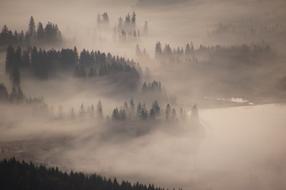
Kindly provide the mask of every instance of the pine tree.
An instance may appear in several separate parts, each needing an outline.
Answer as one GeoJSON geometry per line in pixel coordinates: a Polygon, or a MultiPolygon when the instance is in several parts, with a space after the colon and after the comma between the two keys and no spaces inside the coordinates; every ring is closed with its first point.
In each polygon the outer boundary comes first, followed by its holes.
{"type": "Polygon", "coordinates": [[[155,57],[156,59],[160,59],[162,55],[162,50],[161,43],[159,42],[156,43],[155,52],[155,57]]]}
{"type": "Polygon", "coordinates": [[[102,17],[105,24],[108,24],[109,22],[109,17],[107,12],[103,13],[102,17]]]}
{"type": "Polygon", "coordinates": [[[188,55],[192,54],[191,53],[191,48],[189,43],[187,43],[185,50],[185,54],[188,55]]]}
{"type": "Polygon", "coordinates": [[[35,22],[33,16],[30,17],[29,26],[28,33],[32,39],[35,35],[36,31],[36,29],[35,22]]]}
{"type": "Polygon", "coordinates": [[[131,21],[134,27],[135,27],[136,23],[136,14],[137,13],[133,12],[131,21]]]}
{"type": "Polygon", "coordinates": [[[166,120],[169,120],[171,111],[171,107],[170,104],[167,104],[165,112],[165,116],[166,120]]]}
{"type": "Polygon", "coordinates": [[[40,22],[39,22],[37,30],[37,38],[39,41],[43,41],[45,38],[45,34],[43,26],[44,25],[40,22]]]}
{"type": "Polygon", "coordinates": [[[78,53],[76,45],[73,50],[74,56],[74,64],[77,65],[78,63],[78,58],[79,60],[78,53]]]}
{"type": "Polygon", "coordinates": [[[152,109],[151,107],[150,113],[151,115],[150,116],[154,119],[156,119],[160,114],[160,107],[158,101],[154,101],[153,105],[152,103],[152,109]]]}
{"type": "Polygon", "coordinates": [[[103,118],[103,110],[101,101],[99,101],[97,105],[97,114],[99,118],[103,118]]]}

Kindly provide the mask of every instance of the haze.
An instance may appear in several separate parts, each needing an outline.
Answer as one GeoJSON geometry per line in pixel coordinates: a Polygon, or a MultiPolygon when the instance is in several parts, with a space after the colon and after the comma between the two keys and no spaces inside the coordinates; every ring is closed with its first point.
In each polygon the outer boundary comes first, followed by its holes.
{"type": "Polygon", "coordinates": [[[232,189],[237,190],[266,189],[281,190],[286,188],[286,129],[285,108],[286,82],[285,67],[286,0],[154,0],[81,0],[57,0],[0,0],[0,27],[7,25],[10,30],[24,31],[28,32],[29,20],[32,15],[36,23],[41,22],[45,25],[49,22],[56,23],[63,38],[56,43],[25,42],[12,44],[13,48],[21,47],[23,61],[25,51],[29,54],[30,66],[19,67],[19,76],[8,69],[9,56],[8,43],[0,47],[0,83],[7,88],[7,97],[0,87],[0,158],[16,158],[52,166],[58,166],[65,171],[73,170],[103,175],[133,182],[151,183],[162,187],[189,190],[223,190],[232,189]],[[63,49],[67,49],[71,55],[79,54],[74,65],[63,67],[47,67],[47,73],[34,65],[32,56],[37,52],[39,57],[47,56],[40,61],[46,64],[60,64],[64,57],[63,49]],[[120,28],[120,16],[125,21],[129,14],[132,20],[136,14],[136,24],[120,28]],[[16,99],[12,89],[19,89],[23,90],[23,97],[16,99]],[[85,53],[95,62],[90,63],[81,55],[85,53]],[[84,75],[78,66],[82,61],[84,75]],[[102,53],[107,56],[101,60],[102,53]],[[33,45],[39,49],[32,49],[33,45]]]}

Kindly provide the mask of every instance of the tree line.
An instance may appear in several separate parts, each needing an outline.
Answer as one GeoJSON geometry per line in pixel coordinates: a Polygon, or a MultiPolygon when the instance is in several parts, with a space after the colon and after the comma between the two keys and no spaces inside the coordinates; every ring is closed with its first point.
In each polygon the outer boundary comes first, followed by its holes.
{"type": "Polygon", "coordinates": [[[179,108],[176,106],[169,104],[171,103],[166,103],[165,106],[161,106],[159,102],[155,100],[152,104],[149,105],[144,102],[138,101],[137,103],[132,99],[129,101],[125,101],[121,106],[117,106],[113,108],[110,114],[104,112],[104,104],[99,100],[96,106],[93,104],[87,105],[81,104],[77,107],[65,108],[61,105],[57,107],[52,106],[48,108],[48,116],[52,118],[61,120],[72,119],[95,119],[98,121],[150,121],[154,120],[163,121],[170,121],[183,120],[187,118],[187,114],[184,108],[179,108]]]}
{"type": "Polygon", "coordinates": [[[228,60],[233,62],[236,61],[241,61],[245,63],[249,63],[254,62],[256,58],[266,57],[272,54],[270,46],[264,43],[255,45],[248,45],[226,46],[222,46],[218,45],[214,46],[207,46],[201,45],[197,48],[194,48],[193,42],[185,44],[185,47],[181,47],[173,48],[168,44],[162,45],[161,42],[157,42],[155,46],[155,59],[161,63],[195,63],[204,62],[201,60],[207,60],[211,62],[217,61],[222,62],[222,60],[228,60]]]}
{"type": "Polygon", "coordinates": [[[163,88],[161,82],[159,81],[155,81],[155,80],[151,82],[144,82],[142,86],[142,91],[143,93],[154,92],[160,92],[158,93],[162,92],[163,88]]]}
{"type": "Polygon", "coordinates": [[[45,25],[40,22],[36,25],[35,21],[33,17],[31,17],[29,22],[28,29],[25,31],[21,30],[20,32],[16,30],[14,31],[10,30],[7,25],[4,25],[0,34],[0,47],[6,47],[10,45],[28,46],[31,45],[37,44],[58,43],[62,42],[62,36],[61,32],[56,24],[49,22],[45,25]]]}
{"type": "MultiPolygon", "coordinates": [[[[82,78],[91,77],[101,76],[123,72],[127,72],[132,74],[135,78],[139,77],[140,66],[132,60],[126,59],[122,57],[116,56],[112,56],[109,52],[108,54],[97,51],[89,51],[84,49],[79,53],[77,52],[77,48],[72,49],[68,49],[54,50],[56,49],[46,50],[40,49],[36,47],[25,49],[23,49],[20,47],[15,48],[10,45],[7,50],[6,57],[6,72],[10,75],[13,80],[18,80],[19,70],[25,71],[29,71],[34,76],[41,79],[46,79],[57,74],[66,73],[72,73],[74,76],[82,78]]],[[[16,81],[17,84],[21,81],[16,81]]]]}
{"type": "Polygon", "coordinates": [[[56,108],[57,109],[56,111],[52,105],[49,110],[50,112],[48,113],[52,114],[53,117],[57,119],[78,119],[78,118],[82,119],[91,118],[95,118],[99,120],[103,120],[104,118],[104,114],[103,109],[102,102],[99,100],[96,106],[94,104],[88,105],[81,104],[78,109],[76,109],[73,107],[71,107],[69,111],[65,112],[64,109],[63,105],[62,107],[61,105],[56,108]]]}
{"type": "Polygon", "coordinates": [[[182,108],[177,108],[168,103],[164,108],[162,108],[157,100],[154,101],[149,107],[143,102],[138,102],[136,105],[132,98],[129,103],[125,102],[124,102],[123,106],[114,108],[111,116],[112,120],[120,121],[133,120],[144,120],[142,121],[151,120],[172,120],[174,121],[180,119],[185,119],[186,117],[186,111],[182,108]]]}
{"type": "Polygon", "coordinates": [[[28,163],[24,161],[19,161],[14,158],[1,160],[0,163],[0,177],[1,181],[0,185],[0,189],[5,190],[27,190],[31,189],[38,190],[51,190],[49,189],[58,190],[94,190],[98,189],[103,190],[164,190],[164,188],[157,187],[152,184],[146,185],[138,182],[134,183],[129,182],[124,180],[120,182],[115,178],[107,178],[97,174],[90,174],[88,175],[81,172],[76,172],[72,171],[70,172],[62,171],[57,167],[47,167],[43,165],[37,165],[32,162],[28,163]]]}

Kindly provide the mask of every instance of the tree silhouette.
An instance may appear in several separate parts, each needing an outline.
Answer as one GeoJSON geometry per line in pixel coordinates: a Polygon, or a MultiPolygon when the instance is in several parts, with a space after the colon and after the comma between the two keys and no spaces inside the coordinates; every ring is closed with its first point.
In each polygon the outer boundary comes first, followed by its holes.
{"type": "Polygon", "coordinates": [[[170,104],[167,104],[165,112],[165,116],[166,120],[169,120],[171,112],[171,108],[170,104]]]}
{"type": "Polygon", "coordinates": [[[97,113],[98,117],[102,119],[103,117],[103,110],[101,101],[99,101],[97,105],[97,113]]]}
{"type": "Polygon", "coordinates": [[[154,101],[152,105],[152,107],[150,111],[150,116],[152,119],[156,119],[160,114],[160,107],[158,101],[154,101]]]}
{"type": "Polygon", "coordinates": [[[156,43],[155,52],[155,56],[158,60],[159,59],[162,57],[162,50],[161,43],[159,42],[156,43]]]}
{"type": "Polygon", "coordinates": [[[20,32],[16,31],[10,31],[6,25],[4,25],[0,34],[0,47],[7,47],[11,45],[24,46],[28,46],[36,44],[51,44],[60,43],[62,42],[62,38],[61,33],[57,25],[50,23],[49,23],[44,27],[42,23],[40,21],[36,30],[36,24],[34,19],[31,15],[28,26],[28,29],[25,33],[22,29],[20,32]]]}
{"type": "Polygon", "coordinates": [[[24,50],[18,47],[17,51],[12,47],[7,48],[6,61],[6,72],[10,73],[12,67],[16,65],[18,69],[26,70],[30,70],[33,75],[38,78],[43,79],[47,79],[52,76],[56,76],[58,74],[74,73],[74,76],[82,78],[89,77],[94,77],[114,74],[117,73],[128,73],[132,76],[135,81],[139,78],[139,66],[133,61],[127,60],[121,57],[117,57],[113,56],[109,53],[107,54],[97,51],[98,52],[84,50],[80,52],[80,58],[78,54],[76,47],[74,49],[48,50],[39,49],[35,47],[24,50]]]}
{"type": "Polygon", "coordinates": [[[39,22],[37,30],[37,37],[39,41],[40,39],[40,41],[44,39],[45,37],[45,32],[43,26],[44,25],[40,22],[39,22]]]}
{"type": "Polygon", "coordinates": [[[52,189],[57,190],[78,190],[82,189],[87,190],[93,190],[97,189],[104,190],[164,190],[163,188],[157,187],[151,184],[147,185],[142,184],[137,182],[135,183],[131,183],[124,180],[119,183],[116,178],[112,179],[101,176],[97,174],[93,174],[87,175],[83,173],[74,171],[68,172],[61,171],[58,167],[47,167],[43,165],[36,165],[32,163],[28,163],[24,161],[18,161],[14,158],[0,161],[0,177],[1,181],[0,185],[0,189],[7,190],[18,190],[25,189],[44,190],[48,190],[52,189]]]}
{"type": "Polygon", "coordinates": [[[32,37],[34,36],[36,32],[36,28],[35,23],[33,16],[31,16],[30,18],[29,25],[28,34],[31,38],[32,37]]]}

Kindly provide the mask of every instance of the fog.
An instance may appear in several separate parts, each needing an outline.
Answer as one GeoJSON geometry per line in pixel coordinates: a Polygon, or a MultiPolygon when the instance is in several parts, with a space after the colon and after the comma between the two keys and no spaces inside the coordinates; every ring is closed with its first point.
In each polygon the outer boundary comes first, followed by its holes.
{"type": "MultiPolygon", "coordinates": [[[[115,128],[120,126],[102,126],[97,122],[48,122],[43,119],[28,118],[27,115],[17,120],[13,119],[14,127],[1,128],[1,143],[6,142],[8,147],[13,141],[20,142],[24,152],[18,152],[12,149],[12,153],[18,156],[32,155],[36,161],[48,163],[52,165],[60,165],[65,168],[89,172],[97,172],[109,176],[115,176],[121,179],[138,180],[148,183],[153,183],[168,187],[182,187],[186,189],[251,189],[255,188],[264,189],[282,189],[286,186],[284,180],[285,176],[285,130],[284,126],[285,120],[285,106],[271,105],[262,105],[264,106],[211,109],[202,111],[200,117],[206,131],[204,135],[199,138],[195,138],[190,124],[183,126],[171,126],[165,125],[158,128],[154,124],[152,131],[141,136],[119,132],[115,128]],[[57,140],[59,136],[65,138],[57,140]]],[[[7,120],[7,115],[12,115],[7,108],[5,114],[0,116],[2,122],[7,120]]],[[[136,128],[145,126],[132,126],[136,128]]],[[[9,149],[3,149],[4,153],[9,149]]]]}
{"type": "Polygon", "coordinates": [[[286,167],[285,95],[286,83],[285,50],[286,18],[285,12],[286,2],[282,0],[164,0],[85,0],[81,1],[69,0],[55,1],[37,0],[0,0],[0,27],[7,25],[11,30],[28,31],[29,18],[33,16],[36,24],[41,21],[44,25],[51,22],[57,25],[62,36],[62,43],[14,43],[22,48],[22,62],[27,49],[30,66],[20,68],[19,77],[7,69],[8,49],[0,44],[0,84],[4,84],[7,88],[9,96],[2,102],[3,91],[0,87],[0,159],[14,157],[51,166],[57,166],[66,171],[81,171],[136,182],[151,183],[171,189],[176,188],[206,190],[285,189],[286,167]],[[77,55],[76,64],[69,67],[47,67],[47,74],[37,66],[34,54],[44,58],[37,62],[54,64],[64,60],[62,48],[77,55]],[[136,12],[136,23],[131,30],[129,25],[120,28],[120,16],[124,20],[129,16],[133,19],[136,12]],[[23,97],[16,99],[13,95],[14,89],[23,90],[23,97]],[[156,103],[160,105],[159,114],[155,114],[156,103]],[[102,65],[97,63],[102,57],[101,53],[105,53],[102,65]],[[84,66],[83,73],[77,66],[82,62],[84,66]],[[86,63],[90,57],[95,63],[86,63]],[[29,46],[38,46],[36,51],[29,46]],[[198,117],[194,105],[198,106],[198,117]],[[160,41],[160,51],[156,48],[160,41]],[[190,53],[186,54],[188,45],[190,53]]]}
{"type": "MultiPolygon", "coordinates": [[[[285,133],[283,115],[285,111],[284,107],[270,105],[253,108],[240,108],[217,110],[208,110],[201,114],[203,119],[207,124],[212,123],[208,127],[206,138],[202,140],[199,148],[194,150],[194,141],[191,137],[191,132],[187,130],[183,133],[178,132],[156,132],[148,136],[127,143],[97,147],[96,142],[86,146],[88,152],[94,152],[95,157],[85,157],[85,148],[78,153],[71,151],[67,156],[73,158],[74,154],[79,155],[78,160],[83,160],[79,168],[85,170],[89,170],[98,164],[101,171],[108,173],[113,170],[114,175],[139,176],[143,174],[147,181],[172,186],[182,186],[186,189],[198,188],[199,189],[251,189],[255,188],[264,189],[283,189],[285,186],[284,180],[285,176],[285,165],[284,160],[285,156],[284,145],[285,133]],[[256,116],[260,117],[263,116],[269,118],[258,122],[256,116]],[[111,157],[115,158],[111,163],[107,160],[111,157]]],[[[77,166],[78,161],[71,162],[77,166]]]]}

